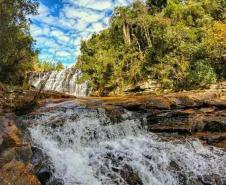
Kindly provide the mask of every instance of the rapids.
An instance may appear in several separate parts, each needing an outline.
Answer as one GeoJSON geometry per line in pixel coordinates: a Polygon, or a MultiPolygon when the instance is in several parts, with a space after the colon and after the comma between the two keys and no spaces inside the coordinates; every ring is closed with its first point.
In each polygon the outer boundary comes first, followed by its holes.
{"type": "Polygon", "coordinates": [[[139,117],[128,111],[124,114],[121,122],[117,123],[112,123],[105,113],[105,109],[90,109],[78,106],[71,102],[63,102],[65,103],[51,104],[40,109],[36,116],[32,117],[33,126],[29,130],[32,139],[33,145],[41,149],[48,157],[49,163],[54,170],[53,173],[56,178],[62,179],[65,185],[113,185],[117,184],[122,185],[128,184],[159,185],[172,185],[189,184],[198,179],[203,179],[209,175],[218,175],[223,179],[226,175],[226,156],[224,152],[216,148],[204,146],[197,140],[192,139],[178,140],[167,140],[155,134],[146,131],[145,124],[145,119],[139,117]],[[55,117],[59,119],[61,124],[57,125],[55,117]]]}

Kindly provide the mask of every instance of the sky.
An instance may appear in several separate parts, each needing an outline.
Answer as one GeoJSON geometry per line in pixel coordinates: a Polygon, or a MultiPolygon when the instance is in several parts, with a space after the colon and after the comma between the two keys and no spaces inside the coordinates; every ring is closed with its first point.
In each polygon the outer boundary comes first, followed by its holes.
{"type": "Polygon", "coordinates": [[[104,29],[108,27],[109,23],[109,19],[112,14],[113,9],[117,6],[121,5],[125,6],[131,3],[133,0],[39,0],[39,10],[38,8],[39,15],[33,16],[31,18],[32,22],[31,27],[31,34],[36,41],[35,47],[40,50],[39,58],[42,60],[59,61],[68,67],[76,63],[76,59],[80,52],[80,41],[83,40],[88,39],[93,33],[97,33],[104,29]]]}

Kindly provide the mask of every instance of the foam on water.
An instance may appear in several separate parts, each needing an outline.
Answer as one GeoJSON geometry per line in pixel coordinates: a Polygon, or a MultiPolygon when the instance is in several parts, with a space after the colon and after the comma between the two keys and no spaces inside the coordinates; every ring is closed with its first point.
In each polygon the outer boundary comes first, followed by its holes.
{"type": "Polygon", "coordinates": [[[122,178],[121,173],[128,166],[132,168],[134,173],[138,174],[144,185],[180,185],[180,174],[186,174],[190,178],[195,178],[205,175],[218,174],[225,178],[226,174],[226,154],[217,149],[205,147],[197,140],[188,140],[185,142],[168,142],[164,141],[156,135],[145,131],[138,120],[127,120],[117,124],[110,124],[109,120],[104,113],[100,111],[88,111],[71,108],[66,110],[60,110],[38,117],[34,121],[49,123],[47,124],[40,124],[31,128],[30,131],[33,142],[41,148],[49,157],[55,169],[55,176],[63,179],[66,185],[97,185],[101,184],[105,185],[122,184],[126,184],[125,179],[122,178]],[[64,116],[64,122],[63,126],[56,128],[50,127],[52,119],[51,115],[64,116]],[[180,173],[176,172],[171,167],[171,162],[175,162],[180,168],[180,173]],[[77,115],[76,119],[72,120],[71,115],[77,115]]]}

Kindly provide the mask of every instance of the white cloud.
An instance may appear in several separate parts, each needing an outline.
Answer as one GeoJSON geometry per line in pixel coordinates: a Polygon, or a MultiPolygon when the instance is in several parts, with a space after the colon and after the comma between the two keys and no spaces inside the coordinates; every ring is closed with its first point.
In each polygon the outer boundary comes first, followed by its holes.
{"type": "Polygon", "coordinates": [[[74,39],[73,44],[76,46],[80,44],[81,40],[81,39],[82,38],[78,37],[74,39]]]}
{"type": "Polygon", "coordinates": [[[103,18],[104,18],[105,15],[104,12],[95,11],[90,9],[84,8],[77,8],[73,6],[67,5],[65,5],[63,9],[63,12],[67,18],[75,19],[80,20],[82,20],[88,23],[95,22],[103,18]]]}
{"type": "Polygon", "coordinates": [[[102,10],[111,9],[111,6],[112,8],[114,4],[113,3],[111,0],[97,0],[99,1],[95,0],[79,0],[77,1],[79,5],[89,8],[97,10],[102,10]]]}
{"type": "Polygon", "coordinates": [[[105,27],[103,23],[101,22],[96,22],[98,23],[93,23],[92,26],[92,31],[94,32],[98,32],[104,29],[105,27]]]}
{"type": "Polygon", "coordinates": [[[92,33],[102,31],[109,23],[109,11],[112,11],[116,6],[121,5],[127,5],[133,1],[131,0],[61,0],[62,2],[61,7],[59,4],[55,4],[51,7],[48,7],[41,3],[38,10],[40,15],[30,17],[34,23],[31,26],[31,32],[33,36],[37,43],[37,48],[41,49],[40,59],[52,58],[62,61],[68,65],[75,62],[75,58],[80,54],[80,44],[81,40],[87,39],[91,37],[92,33]]]}
{"type": "Polygon", "coordinates": [[[40,2],[38,10],[39,14],[38,17],[44,17],[48,15],[49,14],[49,10],[46,6],[41,3],[40,2]]]}
{"type": "Polygon", "coordinates": [[[64,57],[70,56],[72,55],[68,52],[64,51],[60,51],[56,53],[57,56],[64,57]]]}

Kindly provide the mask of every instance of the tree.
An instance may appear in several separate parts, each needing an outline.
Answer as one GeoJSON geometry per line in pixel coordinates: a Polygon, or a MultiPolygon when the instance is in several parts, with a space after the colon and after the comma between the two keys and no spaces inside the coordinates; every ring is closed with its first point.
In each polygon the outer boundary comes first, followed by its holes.
{"type": "Polygon", "coordinates": [[[43,60],[45,61],[41,61],[37,59],[34,66],[34,71],[43,72],[55,71],[59,71],[64,69],[64,66],[61,62],[57,61],[59,62],[53,61],[49,61],[43,60]]]}
{"type": "Polygon", "coordinates": [[[127,7],[119,7],[115,9],[109,28],[103,31],[98,34],[94,34],[90,39],[82,42],[81,53],[77,67],[82,71],[82,75],[81,79],[88,82],[94,91],[105,94],[115,91],[122,91],[129,86],[133,86],[149,79],[158,81],[162,88],[169,88],[173,90],[194,89],[203,88],[210,84],[222,79],[226,79],[225,49],[226,43],[225,26],[225,1],[217,0],[155,0],[149,0],[145,3],[142,1],[136,1],[131,5],[127,7]]]}
{"type": "Polygon", "coordinates": [[[147,0],[147,1],[146,3],[149,10],[152,14],[156,14],[154,13],[161,11],[165,6],[166,8],[167,2],[167,0],[147,0]]]}
{"type": "Polygon", "coordinates": [[[18,84],[23,82],[25,75],[26,71],[32,69],[32,62],[37,54],[34,49],[33,46],[34,41],[29,32],[29,24],[28,15],[33,15],[37,13],[37,9],[38,3],[34,0],[0,0],[0,39],[0,81],[5,83],[18,84]]]}
{"type": "Polygon", "coordinates": [[[123,36],[125,44],[131,45],[129,44],[131,44],[131,40],[130,25],[129,18],[130,20],[130,9],[127,7],[120,7],[116,8],[116,9],[112,18],[112,24],[118,28],[122,29],[123,36]]]}

